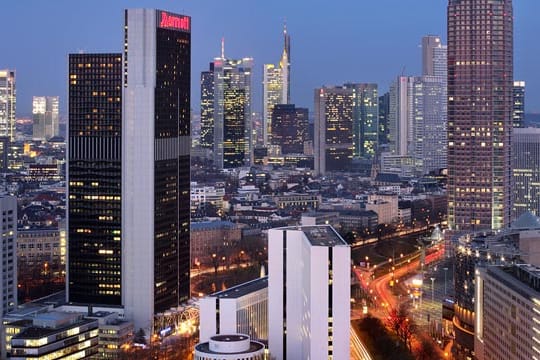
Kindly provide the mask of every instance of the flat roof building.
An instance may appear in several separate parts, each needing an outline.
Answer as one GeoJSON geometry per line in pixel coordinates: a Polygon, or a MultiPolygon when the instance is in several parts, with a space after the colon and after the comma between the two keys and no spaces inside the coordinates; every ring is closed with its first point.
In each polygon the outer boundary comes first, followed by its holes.
{"type": "Polygon", "coordinates": [[[269,323],[269,349],[271,356],[277,360],[290,359],[349,359],[350,298],[350,247],[330,225],[279,228],[269,230],[268,246],[269,250],[269,305],[268,309],[269,323]]]}

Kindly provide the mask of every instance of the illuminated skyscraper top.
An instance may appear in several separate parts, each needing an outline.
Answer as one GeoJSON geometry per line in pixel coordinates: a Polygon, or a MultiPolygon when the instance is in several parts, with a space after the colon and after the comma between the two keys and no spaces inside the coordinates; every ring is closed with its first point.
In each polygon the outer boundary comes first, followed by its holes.
{"type": "Polygon", "coordinates": [[[284,38],[284,45],[281,58],[278,66],[271,64],[263,64],[263,102],[264,142],[267,146],[272,144],[272,115],[273,109],[276,104],[290,104],[290,36],[285,25],[283,30],[284,38]]]}

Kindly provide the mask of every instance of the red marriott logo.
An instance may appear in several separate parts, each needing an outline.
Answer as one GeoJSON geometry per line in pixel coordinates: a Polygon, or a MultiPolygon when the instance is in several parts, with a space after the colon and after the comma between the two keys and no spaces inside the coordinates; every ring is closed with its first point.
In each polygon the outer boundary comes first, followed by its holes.
{"type": "Polygon", "coordinates": [[[171,15],[166,12],[162,11],[161,14],[161,19],[159,27],[164,28],[172,28],[181,30],[190,31],[190,18],[186,16],[177,16],[171,15]]]}

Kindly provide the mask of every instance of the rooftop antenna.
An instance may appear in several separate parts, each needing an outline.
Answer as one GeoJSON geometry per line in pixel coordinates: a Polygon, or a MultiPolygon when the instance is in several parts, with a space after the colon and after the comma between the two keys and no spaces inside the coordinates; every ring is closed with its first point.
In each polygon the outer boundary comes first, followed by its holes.
{"type": "Polygon", "coordinates": [[[225,54],[224,56],[225,50],[225,42],[224,37],[222,37],[221,42],[221,58],[224,59],[225,59],[225,54]]]}

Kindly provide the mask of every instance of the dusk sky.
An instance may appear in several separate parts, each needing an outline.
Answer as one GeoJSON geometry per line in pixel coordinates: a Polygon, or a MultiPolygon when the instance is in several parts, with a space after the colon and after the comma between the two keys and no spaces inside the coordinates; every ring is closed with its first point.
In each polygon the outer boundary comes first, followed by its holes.
{"type": "MultiPolygon", "coordinates": [[[[17,70],[17,116],[31,115],[32,95],[61,95],[61,113],[67,113],[67,54],[75,52],[121,52],[123,37],[123,9],[139,7],[158,8],[192,16],[192,106],[197,112],[199,108],[199,82],[200,72],[207,69],[209,62],[220,53],[220,38],[225,37],[225,55],[230,58],[253,57],[255,62],[253,108],[256,112],[261,110],[262,67],[263,63],[278,63],[282,49],[282,30],[285,19],[291,38],[291,82],[292,102],[303,107],[313,108],[313,89],[323,85],[334,85],[346,82],[374,82],[379,84],[380,93],[387,91],[391,80],[404,71],[405,75],[419,75],[421,70],[420,44],[422,36],[429,34],[441,35],[446,45],[446,8],[448,0],[354,0],[338,1],[276,0],[272,1],[246,0],[214,1],[208,0],[174,1],[135,1],[103,0],[82,1],[64,0],[2,0],[2,45],[0,53],[0,69],[8,68],[17,70]]],[[[526,112],[540,112],[540,43],[538,39],[540,32],[540,0],[514,0],[514,80],[526,80],[526,112]]]]}

